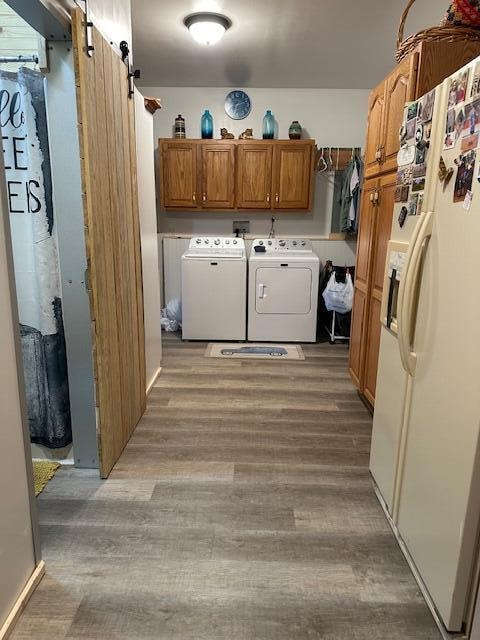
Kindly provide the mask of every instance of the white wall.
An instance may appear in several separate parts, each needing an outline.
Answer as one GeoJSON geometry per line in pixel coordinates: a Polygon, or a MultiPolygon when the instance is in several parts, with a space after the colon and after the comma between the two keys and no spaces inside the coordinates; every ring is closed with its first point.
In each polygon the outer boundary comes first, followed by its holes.
{"type": "Polygon", "coordinates": [[[161,332],[160,315],[161,311],[158,248],[156,221],[155,183],[154,160],[153,125],[153,116],[145,109],[143,97],[139,92],[135,90],[135,114],[137,153],[137,166],[141,244],[143,278],[146,361],[146,375],[147,389],[150,387],[158,373],[161,359],[161,332]]]}
{"type": "MultiPolygon", "coordinates": [[[[187,137],[200,138],[200,117],[207,107],[213,115],[215,136],[219,137],[220,128],[225,127],[237,136],[247,127],[252,127],[255,138],[261,138],[263,115],[270,108],[278,122],[280,138],[288,138],[288,128],[292,120],[299,120],[304,128],[304,136],[316,139],[318,147],[364,147],[368,94],[368,90],[288,89],[270,89],[252,88],[246,90],[252,101],[252,111],[245,120],[234,121],[227,116],[224,109],[224,101],[231,88],[214,88],[140,87],[142,94],[161,98],[163,108],[154,115],[155,140],[161,137],[172,137],[172,128],[176,115],[180,113],[186,118],[187,137]]],[[[204,234],[232,234],[232,220],[250,220],[251,235],[260,236],[267,234],[272,213],[243,211],[227,213],[160,213],[160,231],[169,233],[204,234]]],[[[309,213],[275,213],[277,235],[329,236],[331,220],[332,177],[325,174],[316,174],[316,193],[313,211],[309,213]]]]}
{"type": "Polygon", "coordinates": [[[5,178],[2,158],[0,159],[0,289],[3,298],[0,307],[0,352],[2,356],[2,364],[0,368],[0,405],[2,409],[2,438],[0,451],[0,630],[7,617],[34,570],[36,565],[33,538],[33,529],[30,509],[29,476],[25,454],[23,423],[23,395],[19,381],[18,355],[19,335],[15,296],[10,287],[13,280],[8,212],[5,200],[5,178]]]}

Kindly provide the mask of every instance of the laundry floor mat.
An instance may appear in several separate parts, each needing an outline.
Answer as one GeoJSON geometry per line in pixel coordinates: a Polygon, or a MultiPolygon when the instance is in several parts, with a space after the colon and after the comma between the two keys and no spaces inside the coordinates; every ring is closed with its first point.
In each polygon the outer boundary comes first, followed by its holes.
{"type": "Polygon", "coordinates": [[[209,343],[206,349],[205,356],[213,358],[255,359],[266,359],[278,361],[283,360],[304,360],[305,358],[301,346],[288,344],[250,343],[209,343]]]}

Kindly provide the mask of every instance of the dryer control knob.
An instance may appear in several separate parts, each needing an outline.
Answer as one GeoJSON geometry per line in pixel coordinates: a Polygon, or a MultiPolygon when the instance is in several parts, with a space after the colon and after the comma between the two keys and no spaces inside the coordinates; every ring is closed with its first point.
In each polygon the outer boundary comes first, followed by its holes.
{"type": "Polygon", "coordinates": [[[283,247],[287,244],[286,243],[284,240],[280,240],[279,243],[280,246],[283,247]]]}
{"type": "Polygon", "coordinates": [[[264,243],[261,239],[259,242],[259,245],[263,245],[264,243]]]}
{"type": "Polygon", "coordinates": [[[231,241],[227,239],[226,241],[225,239],[225,244],[227,244],[227,246],[230,242],[231,241]]]}
{"type": "Polygon", "coordinates": [[[207,244],[209,243],[209,239],[207,237],[207,240],[206,238],[204,242],[207,244]]]}
{"type": "Polygon", "coordinates": [[[196,241],[197,244],[200,244],[201,243],[201,239],[199,238],[197,238],[196,241]]]}
{"type": "Polygon", "coordinates": [[[237,240],[235,238],[233,241],[233,244],[237,244],[237,240]]]}
{"type": "Polygon", "coordinates": [[[306,242],[304,241],[302,241],[301,245],[304,246],[306,246],[306,242]]]}
{"type": "Polygon", "coordinates": [[[294,240],[292,244],[294,245],[292,246],[296,246],[297,245],[297,241],[294,240]]]}
{"type": "Polygon", "coordinates": [[[215,245],[219,245],[220,244],[220,240],[218,239],[217,238],[214,242],[215,245]]]}

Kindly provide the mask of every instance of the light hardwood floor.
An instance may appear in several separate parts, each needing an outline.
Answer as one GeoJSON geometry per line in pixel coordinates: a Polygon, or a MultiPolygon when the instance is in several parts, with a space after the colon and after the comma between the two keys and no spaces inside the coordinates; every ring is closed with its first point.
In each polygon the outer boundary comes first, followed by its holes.
{"type": "Polygon", "coordinates": [[[375,498],[368,471],[371,419],[348,379],[346,346],[304,345],[306,361],[271,362],[206,359],[204,343],[181,343],[176,336],[165,337],[163,371],[150,397],[148,409],[108,480],[100,481],[94,472],[62,468],[38,500],[47,573],[17,625],[11,640],[139,640],[439,640],[440,636],[375,498]]]}

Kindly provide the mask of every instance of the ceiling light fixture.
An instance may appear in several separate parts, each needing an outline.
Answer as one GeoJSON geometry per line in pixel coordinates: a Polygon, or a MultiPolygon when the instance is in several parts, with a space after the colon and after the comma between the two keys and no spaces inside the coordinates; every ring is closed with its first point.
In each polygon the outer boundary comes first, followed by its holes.
{"type": "Polygon", "coordinates": [[[232,24],[230,19],[220,14],[212,13],[196,13],[188,16],[184,19],[184,23],[187,28],[194,39],[201,44],[209,46],[214,45],[219,42],[226,30],[230,28],[232,24]]]}

